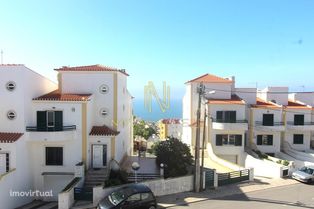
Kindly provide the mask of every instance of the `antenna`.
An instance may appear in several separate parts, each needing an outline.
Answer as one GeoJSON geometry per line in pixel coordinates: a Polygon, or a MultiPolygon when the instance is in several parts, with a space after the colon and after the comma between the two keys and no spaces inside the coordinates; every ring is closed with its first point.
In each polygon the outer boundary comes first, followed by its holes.
{"type": "Polygon", "coordinates": [[[1,50],[1,64],[3,64],[3,50],[1,50]]]}

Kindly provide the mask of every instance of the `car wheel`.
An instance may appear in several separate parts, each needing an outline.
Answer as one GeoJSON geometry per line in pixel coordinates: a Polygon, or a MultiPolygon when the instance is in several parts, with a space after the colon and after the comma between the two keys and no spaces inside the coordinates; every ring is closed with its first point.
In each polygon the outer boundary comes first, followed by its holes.
{"type": "Polygon", "coordinates": [[[312,179],[308,179],[307,183],[311,184],[312,183],[312,179]]]}
{"type": "Polygon", "coordinates": [[[156,209],[156,207],[154,206],[150,206],[149,209],[156,209]]]}

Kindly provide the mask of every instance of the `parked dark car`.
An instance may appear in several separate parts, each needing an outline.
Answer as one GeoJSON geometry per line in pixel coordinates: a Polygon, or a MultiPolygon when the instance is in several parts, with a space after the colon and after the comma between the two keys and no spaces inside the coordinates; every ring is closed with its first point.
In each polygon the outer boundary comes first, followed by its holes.
{"type": "Polygon", "coordinates": [[[157,204],[156,199],[150,188],[145,185],[141,184],[134,184],[126,186],[118,190],[113,192],[100,201],[98,205],[97,209],[155,209],[157,208],[157,204]]]}

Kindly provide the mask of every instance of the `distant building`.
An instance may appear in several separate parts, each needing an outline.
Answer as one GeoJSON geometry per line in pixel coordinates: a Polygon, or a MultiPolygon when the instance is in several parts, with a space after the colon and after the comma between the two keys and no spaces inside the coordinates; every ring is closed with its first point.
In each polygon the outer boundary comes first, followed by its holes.
{"type": "Polygon", "coordinates": [[[159,136],[161,140],[165,139],[169,137],[173,137],[176,138],[181,139],[182,135],[182,131],[183,126],[182,124],[182,120],[178,119],[163,119],[159,121],[158,122],[159,132],[159,136]]]}

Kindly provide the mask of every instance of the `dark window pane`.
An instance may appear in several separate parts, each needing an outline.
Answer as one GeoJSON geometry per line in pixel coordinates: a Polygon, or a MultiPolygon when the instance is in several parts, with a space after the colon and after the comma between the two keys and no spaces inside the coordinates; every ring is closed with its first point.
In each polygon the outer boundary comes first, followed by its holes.
{"type": "Polygon", "coordinates": [[[217,122],[222,122],[223,120],[223,111],[218,111],[217,110],[216,115],[217,122]]]}
{"type": "Polygon", "coordinates": [[[63,165],[63,148],[61,147],[46,147],[46,165],[63,165]]]}
{"type": "Polygon", "coordinates": [[[273,135],[267,135],[267,145],[273,145],[273,135]]]}
{"type": "Polygon", "coordinates": [[[303,134],[294,134],[293,140],[293,144],[303,144],[304,137],[303,134]]]}
{"type": "Polygon", "coordinates": [[[47,111],[47,127],[55,127],[55,116],[54,111],[47,111]]]}
{"type": "Polygon", "coordinates": [[[263,114],[263,125],[266,126],[273,126],[274,124],[274,115],[272,114],[263,114]]]}
{"type": "Polygon", "coordinates": [[[236,137],[235,145],[238,146],[242,146],[242,135],[235,135],[236,137]]]}
{"type": "Polygon", "coordinates": [[[236,121],[236,111],[230,111],[230,117],[229,121],[232,123],[235,123],[236,121]]]}
{"type": "Polygon", "coordinates": [[[304,115],[294,115],[294,125],[304,125],[304,115]]]}
{"type": "Polygon", "coordinates": [[[103,145],[103,166],[106,166],[107,164],[107,146],[105,145],[103,145]]]}
{"type": "Polygon", "coordinates": [[[222,136],[224,135],[216,135],[216,146],[222,146],[222,136]]]}
{"type": "Polygon", "coordinates": [[[263,135],[257,135],[257,145],[262,145],[262,141],[263,135]]]}

